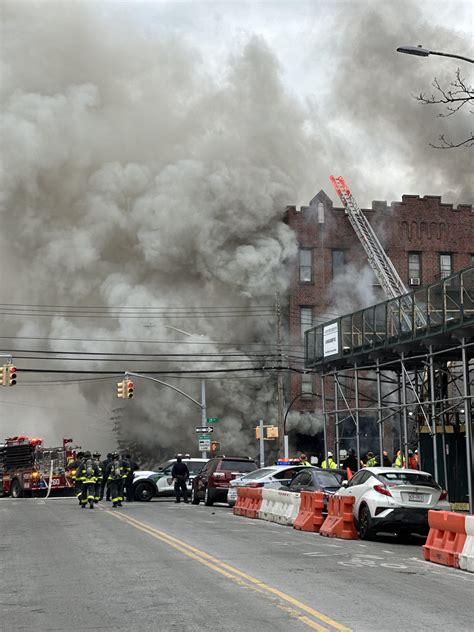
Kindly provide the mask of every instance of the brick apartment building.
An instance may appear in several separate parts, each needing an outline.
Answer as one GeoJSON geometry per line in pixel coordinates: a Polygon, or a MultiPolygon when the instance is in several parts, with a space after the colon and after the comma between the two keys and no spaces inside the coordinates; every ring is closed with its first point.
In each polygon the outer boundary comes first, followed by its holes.
{"type": "MultiPolygon", "coordinates": [[[[299,251],[292,273],[288,305],[288,324],[290,356],[298,355],[302,360],[292,360],[293,365],[302,368],[304,331],[321,322],[386,299],[368,267],[366,255],[345,213],[345,208],[337,207],[322,189],[305,208],[288,207],[284,220],[296,233],[299,251]]],[[[439,196],[403,195],[400,203],[372,202],[372,209],[362,209],[407,287],[413,289],[433,282],[474,263],[474,214],[472,206],[444,204],[439,196]]],[[[319,377],[291,373],[286,386],[286,401],[290,402],[299,395],[292,406],[292,411],[314,414],[320,407],[320,402],[310,394],[320,391],[319,377]]],[[[312,437],[295,432],[289,441],[295,449],[313,449],[314,453],[321,453],[321,436],[312,437]]]]}

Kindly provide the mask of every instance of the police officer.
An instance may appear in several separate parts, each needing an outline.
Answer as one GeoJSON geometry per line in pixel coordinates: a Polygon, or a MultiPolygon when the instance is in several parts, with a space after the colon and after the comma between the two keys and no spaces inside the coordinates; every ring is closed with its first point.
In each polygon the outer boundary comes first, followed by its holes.
{"type": "Polygon", "coordinates": [[[134,499],[133,482],[134,476],[134,472],[139,469],[138,464],[132,460],[131,455],[127,454],[124,459],[127,461],[128,469],[127,475],[125,479],[125,488],[126,498],[127,502],[132,502],[134,499]]]}
{"type": "Polygon", "coordinates": [[[81,504],[82,508],[85,508],[87,503],[89,503],[90,508],[93,509],[95,500],[95,485],[100,475],[99,470],[94,460],[91,455],[90,451],[85,451],[84,457],[79,466],[77,473],[79,479],[82,480],[83,485],[81,497],[81,504]]]}
{"type": "Polygon", "coordinates": [[[106,475],[105,477],[110,488],[111,499],[113,504],[113,508],[120,507],[122,506],[123,496],[123,486],[128,470],[128,464],[120,458],[118,452],[112,453],[112,458],[107,468],[106,475]]]}
{"type": "Polygon", "coordinates": [[[98,469],[99,473],[95,486],[95,490],[94,499],[95,503],[99,502],[102,497],[102,491],[103,473],[102,464],[100,460],[101,454],[97,451],[93,453],[93,459],[98,469]]]}
{"type": "Polygon", "coordinates": [[[107,469],[109,465],[112,460],[112,453],[108,453],[106,459],[102,463],[102,467],[103,477],[102,481],[101,500],[104,495],[104,490],[106,494],[106,501],[110,501],[110,489],[107,480],[106,475],[107,469]]]}
{"type": "Polygon", "coordinates": [[[356,456],[355,451],[352,447],[350,450],[349,448],[349,453],[345,460],[343,461],[342,466],[345,469],[350,468],[351,472],[355,472],[359,470],[358,464],[358,460],[356,456]]]}
{"type": "Polygon", "coordinates": [[[176,462],[173,466],[171,473],[171,476],[174,481],[175,501],[176,503],[180,503],[180,489],[183,494],[184,503],[188,503],[188,494],[187,489],[186,482],[189,478],[189,472],[188,468],[186,464],[182,462],[182,457],[177,455],[176,462]]]}

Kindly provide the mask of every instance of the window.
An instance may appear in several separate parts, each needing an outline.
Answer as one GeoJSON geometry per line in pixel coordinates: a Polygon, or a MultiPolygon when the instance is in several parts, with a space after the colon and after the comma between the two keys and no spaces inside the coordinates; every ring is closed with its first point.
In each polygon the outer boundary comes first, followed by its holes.
{"type": "Polygon", "coordinates": [[[311,398],[313,391],[313,384],[312,375],[302,374],[301,377],[301,398],[311,398]]]}
{"type": "Polygon", "coordinates": [[[332,250],[332,272],[333,278],[342,273],[345,265],[345,255],[344,250],[332,250]]]}
{"type": "Polygon", "coordinates": [[[440,278],[443,279],[451,275],[452,273],[452,254],[439,254],[440,272],[440,278]]]}
{"type": "Polygon", "coordinates": [[[312,255],[312,249],[304,248],[299,249],[299,277],[300,283],[311,283],[313,280],[312,255]]]}
{"type": "Polygon", "coordinates": [[[349,482],[347,486],[347,487],[351,487],[359,485],[364,483],[369,477],[370,479],[370,473],[364,471],[360,471],[362,472],[359,472],[354,476],[352,478],[349,482]]]}
{"type": "Polygon", "coordinates": [[[278,480],[290,480],[298,473],[299,469],[286,469],[274,475],[273,479],[274,478],[278,480]]]}
{"type": "Polygon", "coordinates": [[[318,223],[322,224],[325,220],[324,215],[324,204],[321,202],[319,202],[318,205],[318,223]]]}
{"type": "Polygon", "coordinates": [[[300,322],[301,336],[304,340],[304,334],[307,330],[311,328],[313,324],[312,319],[312,307],[306,307],[300,306],[300,322]]]}
{"type": "Polygon", "coordinates": [[[409,252],[408,255],[408,279],[421,279],[421,254],[418,252],[409,252]]]}
{"type": "Polygon", "coordinates": [[[232,471],[242,473],[252,472],[258,468],[255,462],[251,461],[224,460],[222,459],[220,466],[220,471],[232,471]]]}

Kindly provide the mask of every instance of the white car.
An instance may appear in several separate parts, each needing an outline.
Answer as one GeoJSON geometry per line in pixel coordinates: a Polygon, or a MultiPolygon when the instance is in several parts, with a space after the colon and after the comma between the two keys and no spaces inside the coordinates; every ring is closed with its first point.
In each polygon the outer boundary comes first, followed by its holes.
{"type": "MultiPolygon", "coordinates": [[[[171,476],[172,467],[176,463],[176,459],[170,459],[159,466],[157,471],[135,471],[133,485],[136,500],[141,501],[149,501],[154,497],[174,496],[174,485],[171,476]]],[[[187,465],[190,475],[187,485],[189,494],[191,494],[192,482],[195,476],[209,459],[195,458],[182,458],[182,462],[187,465]]]]}
{"type": "Polygon", "coordinates": [[[245,475],[230,481],[227,497],[227,502],[230,507],[234,506],[237,500],[237,487],[261,487],[278,489],[283,485],[288,485],[291,481],[294,475],[299,471],[310,466],[298,465],[276,465],[255,470],[245,475]]]}
{"type": "Polygon", "coordinates": [[[378,531],[394,533],[400,536],[407,536],[412,533],[426,534],[429,530],[428,521],[428,510],[450,510],[446,492],[436,482],[430,473],[409,469],[381,467],[366,467],[356,474],[336,492],[336,496],[353,496],[355,500],[353,507],[353,515],[359,530],[360,539],[372,539],[378,531]]]}

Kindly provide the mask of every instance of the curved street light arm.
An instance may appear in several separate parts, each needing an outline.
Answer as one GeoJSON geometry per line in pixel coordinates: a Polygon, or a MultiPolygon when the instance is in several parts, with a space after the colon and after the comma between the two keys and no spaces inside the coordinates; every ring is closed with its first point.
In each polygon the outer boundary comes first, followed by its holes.
{"type": "Polygon", "coordinates": [[[168,383],[153,377],[149,376],[145,374],[142,374],[126,371],[124,376],[131,376],[150,380],[161,384],[168,387],[182,395],[196,404],[200,408],[202,409],[206,406],[178,388],[168,383]]]}
{"type": "Polygon", "coordinates": [[[474,59],[471,59],[464,56],[454,54],[450,54],[441,52],[437,52],[429,50],[429,54],[434,55],[449,57],[466,61],[470,63],[474,63],[474,59]]]}

